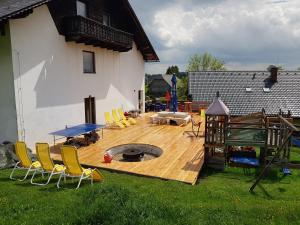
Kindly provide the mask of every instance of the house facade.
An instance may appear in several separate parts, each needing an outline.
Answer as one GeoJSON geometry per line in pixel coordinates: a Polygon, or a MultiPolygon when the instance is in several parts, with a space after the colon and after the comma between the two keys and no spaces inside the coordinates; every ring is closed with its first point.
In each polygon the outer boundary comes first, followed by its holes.
{"type": "Polygon", "coordinates": [[[9,141],[24,140],[31,147],[38,141],[51,141],[50,132],[70,126],[92,121],[100,124],[104,124],[104,112],[120,107],[124,110],[138,110],[143,111],[145,62],[159,60],[151,44],[128,1],[124,0],[89,0],[83,1],[69,0],[27,1],[13,0],[0,3],[0,25],[1,29],[0,42],[0,106],[0,123],[2,128],[0,132],[0,142],[9,141]],[[92,109],[88,104],[88,100],[92,101],[92,109]]]}

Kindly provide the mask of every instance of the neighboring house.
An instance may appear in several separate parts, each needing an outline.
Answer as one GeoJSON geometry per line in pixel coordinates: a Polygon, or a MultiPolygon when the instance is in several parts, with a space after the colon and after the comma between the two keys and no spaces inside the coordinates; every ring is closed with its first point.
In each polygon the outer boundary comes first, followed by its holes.
{"type": "Polygon", "coordinates": [[[145,84],[148,85],[151,83],[152,79],[152,77],[156,76],[157,75],[145,74],[145,84]]]}
{"type": "Polygon", "coordinates": [[[230,114],[234,116],[245,115],[251,113],[261,111],[263,107],[266,111],[266,114],[271,115],[278,114],[280,109],[286,114],[289,110],[294,118],[300,118],[300,103],[299,99],[300,87],[300,71],[279,71],[273,68],[271,72],[263,71],[239,71],[201,72],[193,72],[189,73],[189,94],[193,95],[193,100],[208,104],[213,101],[218,91],[219,91],[221,98],[230,110],[230,114]]]}
{"type": "Polygon", "coordinates": [[[7,141],[25,140],[31,148],[36,141],[52,141],[48,133],[63,128],[67,125],[75,125],[87,122],[104,123],[104,112],[122,106],[124,110],[139,109],[143,112],[144,106],[144,79],[145,75],[144,62],[159,60],[132,8],[127,0],[84,0],[80,1],[72,0],[1,0],[0,5],[0,123],[0,142],[7,141]]]}
{"type": "Polygon", "coordinates": [[[172,75],[164,75],[158,74],[160,75],[152,75],[148,77],[148,82],[149,92],[151,96],[156,97],[164,97],[169,90],[169,92],[171,91],[172,83],[171,78],[172,80],[172,75]]]}

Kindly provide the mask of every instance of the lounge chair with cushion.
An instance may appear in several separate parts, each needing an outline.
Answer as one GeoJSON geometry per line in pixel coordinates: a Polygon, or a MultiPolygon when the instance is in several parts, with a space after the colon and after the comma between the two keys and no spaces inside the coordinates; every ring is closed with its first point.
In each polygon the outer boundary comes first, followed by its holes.
{"type": "Polygon", "coordinates": [[[31,183],[37,185],[43,186],[49,184],[50,181],[53,175],[58,175],[62,174],[65,169],[65,166],[57,164],[54,164],[53,161],[50,156],[50,149],[48,144],[46,143],[37,143],[36,146],[36,151],[37,157],[40,163],[42,168],[40,170],[36,170],[33,175],[31,179],[31,183]],[[49,174],[49,177],[46,183],[39,183],[33,182],[33,180],[35,176],[38,172],[42,173],[42,175],[47,174],[49,174]]]}
{"type": "Polygon", "coordinates": [[[116,109],[113,109],[112,112],[112,114],[114,121],[119,122],[120,122],[126,126],[129,127],[127,126],[131,126],[130,125],[129,121],[125,120],[121,118],[119,118],[119,115],[118,117],[116,109]]]}
{"type": "Polygon", "coordinates": [[[109,112],[106,112],[104,114],[107,128],[108,127],[118,127],[123,129],[124,128],[126,127],[120,122],[118,121],[113,121],[109,112]]]}
{"type": "Polygon", "coordinates": [[[57,187],[60,188],[60,182],[63,176],[64,177],[79,178],[79,182],[76,188],[77,189],[79,188],[82,181],[86,179],[91,181],[91,184],[93,184],[93,181],[99,182],[103,180],[104,178],[102,174],[101,174],[99,170],[95,169],[87,168],[89,169],[82,168],[82,167],[79,162],[77,151],[77,149],[73,146],[62,146],[61,150],[61,154],[63,162],[66,168],[62,174],[61,174],[59,179],[57,183],[57,187]]]}
{"type": "Polygon", "coordinates": [[[15,145],[15,152],[19,160],[16,164],[10,175],[10,179],[15,180],[24,181],[28,176],[30,172],[35,172],[35,171],[40,169],[41,167],[41,165],[39,161],[32,162],[32,161],[28,154],[26,144],[23,142],[18,141],[15,145]],[[13,177],[15,170],[27,170],[27,171],[23,179],[18,179],[13,177]]]}
{"type": "Polygon", "coordinates": [[[118,111],[119,114],[122,120],[128,121],[130,124],[135,125],[137,123],[136,120],[135,120],[132,118],[127,118],[129,119],[126,118],[122,109],[123,108],[119,108],[118,111]]]}

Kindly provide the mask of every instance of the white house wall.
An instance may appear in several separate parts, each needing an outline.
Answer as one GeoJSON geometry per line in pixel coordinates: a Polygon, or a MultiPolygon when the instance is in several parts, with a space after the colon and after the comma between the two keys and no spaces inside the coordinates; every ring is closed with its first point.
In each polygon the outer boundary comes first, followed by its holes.
{"type": "MultiPolygon", "coordinates": [[[[144,90],[144,62],[141,54],[134,45],[133,50],[126,53],[121,53],[82,44],[77,44],[73,42],[66,42],[64,36],[60,36],[46,5],[35,9],[31,15],[23,19],[15,20],[10,21],[11,40],[14,51],[14,72],[17,73],[17,68],[20,67],[21,73],[21,94],[17,95],[16,101],[17,105],[23,105],[22,109],[17,107],[18,115],[23,118],[24,124],[19,124],[19,128],[24,128],[25,136],[25,140],[31,148],[36,141],[46,141],[51,142],[53,138],[47,134],[58,129],[62,129],[67,125],[75,125],[85,122],[84,105],[84,98],[90,95],[96,98],[97,123],[104,124],[104,112],[113,110],[111,108],[121,107],[125,110],[130,110],[138,108],[138,90],[144,90]],[[96,74],[83,74],[82,50],[92,51],[95,52],[96,68],[96,74]],[[20,57],[20,64],[16,58],[16,52],[20,57]]],[[[20,82],[20,78],[15,78],[15,86],[20,82]]],[[[19,130],[19,139],[23,132],[19,130]]]]}
{"type": "Polygon", "coordinates": [[[0,144],[4,141],[11,141],[13,142],[17,140],[17,121],[15,101],[14,84],[13,71],[12,62],[11,43],[8,24],[5,28],[5,36],[0,36],[0,128],[1,126],[0,133],[0,144]]]}

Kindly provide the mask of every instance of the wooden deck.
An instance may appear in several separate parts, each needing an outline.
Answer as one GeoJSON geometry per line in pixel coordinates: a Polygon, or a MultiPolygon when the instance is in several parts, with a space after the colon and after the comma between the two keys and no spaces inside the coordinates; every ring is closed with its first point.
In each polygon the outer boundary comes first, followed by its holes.
{"type": "MultiPolygon", "coordinates": [[[[119,129],[104,129],[104,139],[99,140],[98,142],[87,147],[81,148],[78,150],[80,163],[91,166],[129,173],[169,180],[174,180],[192,184],[196,183],[200,171],[204,162],[204,138],[200,137],[196,138],[193,136],[183,135],[184,130],[191,130],[191,123],[188,125],[183,127],[166,125],[154,125],[150,123],[150,114],[145,114],[138,119],[138,124],[121,130],[119,129]],[[141,162],[125,162],[113,161],[109,164],[103,163],[103,156],[106,150],[115,146],[130,143],[139,143],[155,145],[159,147],[163,150],[163,154],[158,158],[152,160],[141,162]]],[[[55,148],[52,153],[52,157],[56,160],[61,160],[58,148],[55,148]]],[[[204,124],[201,124],[201,130],[204,131],[204,124]]]]}

